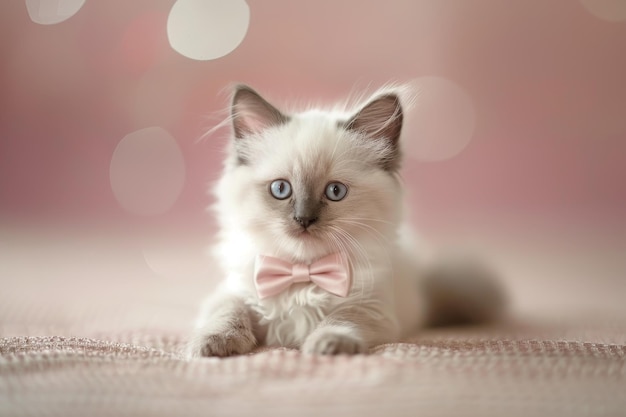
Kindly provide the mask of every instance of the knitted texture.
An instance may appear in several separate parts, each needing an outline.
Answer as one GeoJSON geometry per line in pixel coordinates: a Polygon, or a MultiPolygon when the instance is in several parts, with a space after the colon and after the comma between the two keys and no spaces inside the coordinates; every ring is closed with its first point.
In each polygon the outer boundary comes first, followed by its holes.
{"type": "Polygon", "coordinates": [[[87,244],[82,241],[44,242],[43,246],[15,238],[0,253],[0,366],[0,416],[336,416],[626,416],[626,305],[611,301],[623,297],[623,291],[596,284],[596,297],[588,291],[573,292],[571,276],[563,274],[567,295],[580,297],[567,305],[545,292],[543,282],[519,279],[512,293],[535,303],[511,313],[509,320],[498,325],[425,329],[402,343],[375,346],[368,355],[327,357],[307,356],[295,350],[261,348],[249,355],[222,359],[214,358],[184,359],[182,353],[200,302],[214,284],[201,278],[157,276],[139,261],[130,242],[106,246],[98,241],[87,244]],[[540,305],[542,295],[548,302],[540,305]]]}
{"type": "Polygon", "coordinates": [[[80,416],[89,415],[186,415],[275,415],[280,416],[307,415],[378,416],[386,414],[411,416],[422,415],[622,415],[626,412],[626,345],[568,341],[497,339],[469,339],[464,335],[453,340],[446,336],[428,340],[422,336],[406,343],[388,344],[373,348],[369,355],[328,357],[306,356],[297,351],[284,349],[262,349],[253,354],[225,359],[209,358],[186,360],[180,353],[184,344],[181,338],[137,333],[126,335],[135,343],[71,337],[8,337],[0,340],[0,415],[80,416]]]}

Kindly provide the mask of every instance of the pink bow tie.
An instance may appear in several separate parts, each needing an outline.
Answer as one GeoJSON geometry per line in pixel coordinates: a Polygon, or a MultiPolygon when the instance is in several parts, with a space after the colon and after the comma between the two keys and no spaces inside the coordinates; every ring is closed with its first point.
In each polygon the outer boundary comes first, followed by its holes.
{"type": "Polygon", "coordinates": [[[350,270],[347,258],[344,253],[336,253],[326,256],[309,265],[303,264],[292,264],[281,259],[269,256],[260,255],[256,257],[254,280],[258,295],[262,299],[276,295],[286,290],[294,283],[311,282],[331,293],[343,297],[347,296],[350,288],[350,270]]]}

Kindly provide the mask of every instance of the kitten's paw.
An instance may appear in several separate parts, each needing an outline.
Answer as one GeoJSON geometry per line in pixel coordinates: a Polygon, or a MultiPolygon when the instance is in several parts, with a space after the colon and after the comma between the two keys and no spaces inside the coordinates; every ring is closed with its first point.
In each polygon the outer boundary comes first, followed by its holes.
{"type": "Polygon", "coordinates": [[[257,342],[252,330],[246,327],[233,327],[218,333],[198,333],[194,338],[190,344],[187,351],[188,357],[207,357],[212,356],[223,357],[244,354],[251,352],[255,347],[257,342]]]}
{"type": "Polygon", "coordinates": [[[331,326],[318,329],[308,336],[301,349],[304,353],[311,354],[333,355],[342,354],[350,354],[348,355],[363,353],[367,352],[367,347],[365,343],[359,335],[351,329],[340,327],[331,326]]]}

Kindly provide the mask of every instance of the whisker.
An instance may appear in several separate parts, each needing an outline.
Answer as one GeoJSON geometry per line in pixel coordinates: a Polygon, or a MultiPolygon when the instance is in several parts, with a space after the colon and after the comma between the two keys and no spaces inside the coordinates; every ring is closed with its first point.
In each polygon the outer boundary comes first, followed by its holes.
{"type": "Polygon", "coordinates": [[[334,220],[343,220],[370,221],[383,223],[391,225],[395,225],[397,223],[390,221],[388,221],[380,219],[373,218],[357,217],[340,217],[334,220]]]}
{"type": "MultiPolygon", "coordinates": [[[[360,228],[366,232],[372,235],[378,244],[380,248],[386,259],[387,264],[393,274],[394,265],[388,249],[391,245],[387,237],[371,226],[360,222],[354,222],[344,221],[344,223],[353,225],[360,228]]],[[[357,240],[350,233],[345,230],[342,230],[347,234],[355,241],[357,240]]]]}
{"type": "Polygon", "coordinates": [[[361,228],[367,231],[370,231],[376,233],[376,235],[374,235],[377,239],[377,241],[379,236],[386,244],[390,244],[390,242],[388,238],[381,232],[375,228],[371,226],[361,222],[356,221],[344,220],[336,220],[337,222],[344,223],[356,226],[361,228]]]}
{"type": "MultiPolygon", "coordinates": [[[[361,259],[364,264],[366,264],[371,286],[370,285],[370,290],[373,286],[374,278],[373,274],[373,270],[371,262],[367,253],[363,247],[350,233],[343,229],[337,226],[331,226],[334,231],[345,240],[344,244],[347,244],[359,253],[355,253],[352,250],[353,256],[357,256],[361,259]]],[[[362,296],[364,296],[365,287],[362,287],[362,296]]]]}

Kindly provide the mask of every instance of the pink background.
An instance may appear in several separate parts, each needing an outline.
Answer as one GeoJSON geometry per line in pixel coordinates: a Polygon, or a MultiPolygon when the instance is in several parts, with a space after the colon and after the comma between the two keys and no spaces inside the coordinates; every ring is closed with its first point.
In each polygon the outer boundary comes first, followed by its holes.
{"type": "MultiPolygon", "coordinates": [[[[622,303],[626,281],[626,20],[610,21],[592,14],[581,2],[573,0],[521,1],[479,0],[433,1],[249,1],[250,22],[245,38],[231,54],[211,61],[194,61],[171,49],[165,28],[173,0],[87,1],[74,17],[55,25],[39,25],[30,20],[24,1],[13,0],[0,2],[0,237],[5,265],[2,278],[16,294],[28,294],[30,284],[40,286],[68,275],[67,265],[77,262],[86,271],[95,266],[130,263],[138,269],[114,269],[111,274],[177,277],[163,286],[202,281],[207,274],[201,254],[214,226],[205,208],[211,201],[206,188],[220,173],[224,131],[203,140],[198,139],[219,120],[228,98],[223,89],[233,82],[247,82],[279,103],[311,99],[328,103],[363,88],[379,86],[390,80],[405,82],[423,77],[441,77],[459,87],[470,98],[475,121],[469,144],[456,156],[440,161],[422,161],[410,154],[403,172],[413,208],[413,220],[426,239],[438,244],[462,243],[479,248],[504,269],[515,300],[529,312],[535,305],[582,304],[593,293],[606,301],[601,304],[622,303]],[[165,213],[145,216],[125,210],[112,191],[110,172],[114,151],[126,134],[156,125],[170,132],[182,153],[186,177],[180,195],[165,213]],[[172,251],[158,242],[176,243],[172,251]]],[[[430,117],[435,126],[454,124],[456,115],[441,112],[430,117]]],[[[407,140],[420,142],[419,124],[407,140]]]]}

